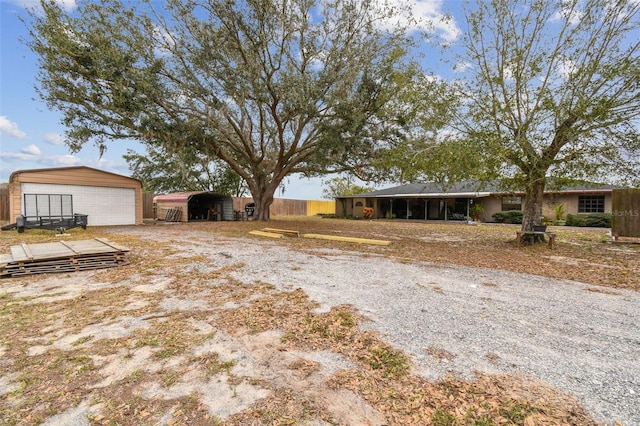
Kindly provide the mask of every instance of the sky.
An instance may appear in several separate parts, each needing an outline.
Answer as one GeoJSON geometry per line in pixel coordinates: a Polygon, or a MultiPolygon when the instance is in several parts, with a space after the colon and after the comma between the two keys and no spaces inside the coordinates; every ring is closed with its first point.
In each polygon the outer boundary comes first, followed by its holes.
{"type": "MultiPolygon", "coordinates": [[[[17,170],[73,166],[87,166],[124,175],[131,175],[128,165],[122,156],[128,148],[144,154],[143,146],[133,141],[114,141],[108,144],[107,152],[101,157],[97,148],[87,143],[79,153],[71,153],[64,140],[65,127],[60,123],[61,114],[55,110],[50,110],[39,97],[34,88],[38,71],[37,57],[25,44],[28,34],[26,24],[19,19],[29,19],[25,9],[35,7],[39,4],[39,0],[0,0],[0,183],[7,182],[11,173],[17,170]]],[[[277,197],[300,199],[322,199],[322,178],[309,179],[292,176],[285,180],[285,189],[276,193],[277,197]]],[[[413,0],[416,14],[431,20],[437,20],[443,13],[445,0],[413,0]]],[[[438,24],[435,29],[445,39],[453,40],[461,34],[454,20],[438,24]]],[[[57,0],[68,10],[74,10],[75,0],[57,0]]],[[[447,6],[456,5],[458,0],[447,0],[447,6]]]]}

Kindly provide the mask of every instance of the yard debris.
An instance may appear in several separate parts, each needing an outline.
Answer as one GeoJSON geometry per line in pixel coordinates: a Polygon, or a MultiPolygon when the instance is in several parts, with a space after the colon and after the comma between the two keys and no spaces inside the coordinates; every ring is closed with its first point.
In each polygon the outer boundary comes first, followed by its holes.
{"type": "Polygon", "coordinates": [[[10,246],[11,253],[6,255],[0,255],[0,277],[18,277],[27,275],[49,273],[73,272],[85,270],[108,268],[129,264],[128,260],[124,254],[130,250],[105,239],[96,238],[89,240],[45,243],[37,244],[23,244],[10,246]]]}

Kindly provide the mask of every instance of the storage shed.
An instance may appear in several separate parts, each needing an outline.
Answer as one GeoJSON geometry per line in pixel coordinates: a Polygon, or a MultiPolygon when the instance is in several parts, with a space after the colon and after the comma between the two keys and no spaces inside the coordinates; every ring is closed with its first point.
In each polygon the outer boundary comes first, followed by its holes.
{"type": "Polygon", "coordinates": [[[160,195],[155,196],[153,200],[155,213],[155,219],[177,221],[182,222],[199,221],[234,220],[233,199],[229,196],[203,191],[198,191],[194,192],[185,192],[160,195]]]}
{"type": "Polygon", "coordinates": [[[9,180],[9,208],[11,221],[15,220],[18,215],[31,215],[35,206],[28,205],[32,200],[41,199],[38,195],[59,195],[70,196],[73,212],[88,215],[88,226],[119,225],[143,224],[142,184],[139,180],[129,177],[84,166],[67,167],[24,170],[15,171],[11,174],[9,180]]]}

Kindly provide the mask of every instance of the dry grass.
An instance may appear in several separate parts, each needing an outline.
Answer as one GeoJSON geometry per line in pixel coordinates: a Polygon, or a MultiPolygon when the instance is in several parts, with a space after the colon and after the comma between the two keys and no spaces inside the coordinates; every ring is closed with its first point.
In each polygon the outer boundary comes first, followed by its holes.
{"type": "MultiPolygon", "coordinates": [[[[559,279],[575,280],[600,286],[640,290],[640,244],[613,244],[608,230],[583,228],[554,227],[549,229],[557,233],[557,247],[553,251],[543,244],[518,248],[515,244],[515,231],[519,229],[519,225],[507,225],[485,224],[474,226],[458,223],[433,223],[402,221],[379,221],[306,218],[283,218],[274,219],[268,223],[269,227],[295,230],[301,233],[315,233],[388,240],[393,243],[385,247],[361,245],[328,241],[315,241],[304,239],[287,239],[286,243],[297,249],[321,247],[335,248],[370,253],[381,253],[404,262],[421,261],[508,270],[514,272],[529,273],[559,279]]],[[[246,237],[248,230],[264,227],[265,223],[253,222],[221,222],[209,224],[194,224],[229,236],[246,237]]]]}
{"type": "MultiPolygon", "coordinates": [[[[327,401],[352,393],[391,424],[476,425],[509,425],[596,424],[572,398],[560,394],[544,384],[522,376],[481,374],[473,382],[450,378],[434,384],[413,374],[410,359],[374,333],[361,331],[359,313],[349,306],[338,306],[326,313],[315,313],[316,304],[301,290],[277,291],[267,283],[240,283],[229,275],[243,264],[210,270],[205,257],[181,252],[162,241],[141,239],[131,234],[112,233],[108,239],[131,248],[131,265],[90,273],[91,280],[104,285],[69,298],[44,302],[32,297],[16,297],[1,290],[4,283],[25,288],[48,279],[46,275],[0,281],[0,375],[9,381],[0,385],[0,416],[5,424],[34,425],[88,400],[92,404],[100,404],[100,411],[89,416],[92,424],[111,425],[157,424],[167,414],[170,424],[303,424],[320,419],[330,424],[345,423],[331,411],[327,401]],[[221,333],[231,336],[257,336],[275,330],[283,334],[272,355],[327,350],[347,359],[352,366],[328,377],[320,397],[289,383],[274,383],[263,378],[234,376],[235,361],[221,359],[215,354],[194,355],[194,349],[221,333]],[[212,416],[198,392],[167,399],[141,397],[140,389],[152,382],[167,390],[188,380],[206,380],[224,375],[232,386],[244,384],[270,390],[269,396],[223,420],[212,416]],[[113,325],[125,318],[145,318],[145,324],[117,338],[102,338],[82,332],[89,325],[113,325]],[[148,361],[96,389],[96,384],[105,380],[96,360],[115,360],[131,366],[145,352],[148,361]],[[190,298],[197,292],[207,304],[203,309],[166,312],[160,308],[165,296],[190,298]],[[164,291],[134,292],[132,286],[152,285],[163,281],[164,291]],[[75,336],[69,346],[61,349],[52,344],[63,336],[75,336]],[[194,332],[194,324],[206,324],[212,329],[194,332]],[[36,344],[49,349],[33,354],[36,344]],[[221,313],[222,305],[237,304],[221,313]]],[[[515,248],[515,227],[501,226],[290,218],[273,220],[267,226],[316,233],[391,240],[392,244],[386,247],[290,238],[276,242],[303,251],[322,247],[360,252],[362,256],[382,254],[403,262],[422,261],[494,268],[593,283],[593,291],[614,292],[610,288],[640,289],[640,247],[628,245],[612,245],[602,230],[559,229],[556,251],[543,246],[515,248]]],[[[157,227],[179,239],[182,230],[215,233],[223,237],[248,237],[248,231],[266,226],[257,222],[211,222],[157,227]]],[[[4,232],[0,241],[0,254],[19,242],[36,243],[59,240],[51,231],[30,230],[23,234],[4,232]]],[[[302,358],[284,363],[287,373],[304,381],[321,373],[319,363],[302,358]]],[[[110,232],[106,228],[72,229],[66,239],[87,239],[110,232]]],[[[456,356],[438,347],[427,349],[445,360],[456,356]]],[[[64,288],[45,288],[51,295],[64,293],[64,288]]],[[[144,230],[153,235],[153,224],[144,230]]]]}

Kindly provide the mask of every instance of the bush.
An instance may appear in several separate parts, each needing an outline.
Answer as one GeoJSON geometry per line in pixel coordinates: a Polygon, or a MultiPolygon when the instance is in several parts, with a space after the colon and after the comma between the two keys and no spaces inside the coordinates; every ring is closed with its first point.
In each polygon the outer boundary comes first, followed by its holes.
{"type": "Polygon", "coordinates": [[[608,213],[592,213],[585,215],[578,215],[568,214],[566,222],[567,226],[586,227],[599,227],[610,228],[612,220],[612,215],[608,213]]]}
{"type": "Polygon", "coordinates": [[[586,217],[584,216],[580,216],[572,214],[568,214],[566,220],[566,226],[582,227],[586,226],[586,217]]]}
{"type": "Polygon", "coordinates": [[[492,216],[495,221],[499,223],[521,224],[523,219],[523,212],[519,210],[514,210],[510,211],[503,211],[495,213],[492,216]]]}
{"type": "Polygon", "coordinates": [[[610,228],[612,221],[612,215],[607,213],[595,213],[587,215],[586,226],[593,227],[599,227],[610,228]]]}

